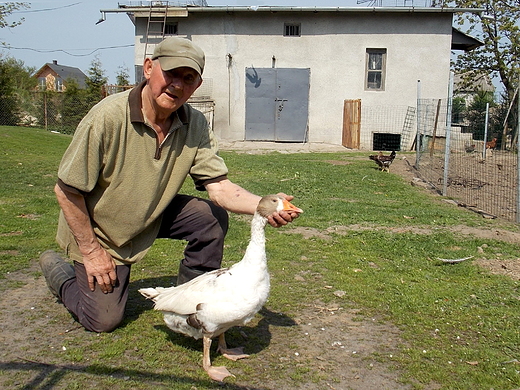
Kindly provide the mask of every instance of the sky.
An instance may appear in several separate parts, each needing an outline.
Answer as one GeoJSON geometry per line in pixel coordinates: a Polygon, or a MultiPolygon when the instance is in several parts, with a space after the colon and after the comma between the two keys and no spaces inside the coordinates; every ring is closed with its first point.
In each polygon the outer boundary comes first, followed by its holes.
{"type": "MultiPolygon", "coordinates": [[[[26,66],[39,69],[47,63],[51,63],[55,60],[60,64],[79,68],[87,75],[93,60],[99,60],[110,83],[115,83],[117,74],[125,68],[130,76],[130,81],[134,83],[134,25],[125,13],[108,13],[105,21],[96,25],[101,16],[100,9],[118,9],[118,1],[94,0],[26,0],[30,5],[30,9],[17,11],[6,19],[10,21],[25,19],[18,27],[0,29],[0,41],[9,45],[8,49],[0,45],[0,54],[4,56],[8,55],[24,62],[26,66]]],[[[370,3],[358,5],[356,0],[206,0],[209,6],[243,6],[260,5],[283,6],[364,6],[370,3]]],[[[136,0],[132,2],[119,0],[120,4],[136,4],[136,0]]],[[[150,4],[144,0],[143,4],[150,4]]]]}

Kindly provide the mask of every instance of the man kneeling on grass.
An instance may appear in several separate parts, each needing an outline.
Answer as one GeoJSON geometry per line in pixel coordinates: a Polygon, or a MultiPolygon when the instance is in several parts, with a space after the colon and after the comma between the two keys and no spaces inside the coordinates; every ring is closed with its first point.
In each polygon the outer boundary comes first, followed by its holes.
{"type": "MultiPolygon", "coordinates": [[[[153,56],[144,60],[143,70],[145,80],[131,90],[107,97],[94,107],[80,123],[60,165],[55,191],[61,210],[58,226],[57,240],[75,266],[63,260],[55,251],[45,251],[40,258],[40,264],[50,290],[88,331],[110,332],[122,323],[127,299],[131,266],[144,257],[156,238],[168,238],[188,241],[179,269],[177,283],[181,284],[209,271],[220,268],[223,252],[223,245],[228,226],[228,211],[253,215],[260,198],[227,179],[228,170],[223,160],[218,156],[216,142],[203,114],[185,103],[201,84],[205,60],[203,51],[189,40],[173,37],[166,39],[156,46],[153,56]],[[210,201],[178,193],[187,175],[191,176],[198,190],[207,190],[210,201]]],[[[298,214],[281,211],[270,216],[269,223],[276,228],[291,222],[298,214]]]]}

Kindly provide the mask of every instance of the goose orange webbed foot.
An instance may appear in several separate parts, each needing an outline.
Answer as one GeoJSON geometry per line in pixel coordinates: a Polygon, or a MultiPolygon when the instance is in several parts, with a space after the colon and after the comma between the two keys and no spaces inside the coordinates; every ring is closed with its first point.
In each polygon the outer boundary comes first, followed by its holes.
{"type": "Polygon", "coordinates": [[[235,361],[249,357],[249,355],[243,352],[244,348],[243,347],[231,348],[220,348],[220,347],[216,350],[219,352],[225,357],[230,360],[235,361]]]}
{"type": "Polygon", "coordinates": [[[225,378],[230,376],[235,377],[235,375],[231,374],[227,369],[226,367],[222,366],[218,367],[212,366],[205,368],[206,371],[210,377],[212,379],[216,381],[222,382],[225,378]]]}
{"type": "Polygon", "coordinates": [[[219,337],[217,351],[229,360],[236,361],[240,359],[247,358],[250,356],[248,354],[244,354],[243,347],[232,348],[228,348],[225,338],[225,333],[222,333],[219,337]]]}

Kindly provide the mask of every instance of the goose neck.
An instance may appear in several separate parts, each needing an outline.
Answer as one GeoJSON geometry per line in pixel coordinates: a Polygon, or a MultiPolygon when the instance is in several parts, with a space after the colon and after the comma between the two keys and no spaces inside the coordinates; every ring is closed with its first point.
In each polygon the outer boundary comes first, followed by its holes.
{"type": "Polygon", "coordinates": [[[257,213],[255,213],[253,217],[253,219],[251,223],[251,241],[253,241],[261,243],[265,242],[265,232],[264,230],[267,223],[267,218],[264,217],[257,213]]]}

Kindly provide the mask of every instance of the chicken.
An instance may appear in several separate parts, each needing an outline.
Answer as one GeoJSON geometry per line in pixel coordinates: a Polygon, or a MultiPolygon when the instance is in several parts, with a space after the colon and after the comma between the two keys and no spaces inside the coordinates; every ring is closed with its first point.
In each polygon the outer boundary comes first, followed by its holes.
{"type": "Polygon", "coordinates": [[[384,155],[381,151],[376,155],[370,155],[369,157],[370,159],[375,161],[378,166],[380,167],[381,171],[385,171],[389,172],[389,168],[395,158],[397,152],[393,151],[392,151],[390,155],[384,155]]]}
{"type": "Polygon", "coordinates": [[[486,142],[486,149],[494,149],[496,148],[497,138],[494,138],[490,141],[486,142]]]}
{"type": "Polygon", "coordinates": [[[465,150],[467,153],[471,153],[475,151],[476,149],[476,145],[474,144],[466,144],[465,146],[465,150]]]}
{"type": "Polygon", "coordinates": [[[298,213],[303,211],[277,195],[269,195],[261,198],[251,223],[251,238],[242,260],[229,268],[225,268],[206,273],[182,285],[168,288],[146,288],[138,290],[141,294],[155,302],[154,309],[162,311],[167,326],[174,331],[198,339],[203,338],[203,367],[213,380],[221,381],[232,374],[224,367],[211,366],[210,355],[211,338],[219,337],[217,350],[232,361],[247,357],[242,348],[228,349],[224,334],[229,328],[249,322],[265,303],[269,294],[270,284],[265,249],[265,228],[268,216],[281,210],[292,211],[298,213]]]}

